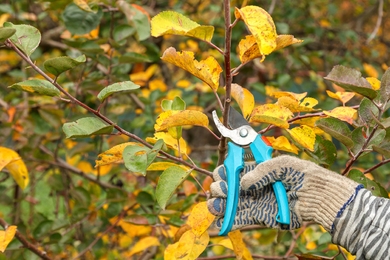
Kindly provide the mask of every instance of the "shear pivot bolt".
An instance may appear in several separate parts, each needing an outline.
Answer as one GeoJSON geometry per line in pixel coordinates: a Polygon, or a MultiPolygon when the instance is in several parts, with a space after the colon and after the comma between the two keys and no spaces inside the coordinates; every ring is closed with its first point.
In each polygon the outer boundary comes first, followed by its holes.
{"type": "Polygon", "coordinates": [[[244,128],[245,129],[241,129],[239,133],[241,137],[246,137],[248,134],[248,130],[244,128]]]}

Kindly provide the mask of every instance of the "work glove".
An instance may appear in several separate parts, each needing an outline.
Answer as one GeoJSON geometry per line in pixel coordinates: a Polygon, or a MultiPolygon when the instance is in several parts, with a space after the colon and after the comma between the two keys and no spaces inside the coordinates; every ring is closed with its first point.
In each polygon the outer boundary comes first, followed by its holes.
{"type": "MultiPolygon", "coordinates": [[[[348,178],[319,166],[315,163],[290,156],[283,155],[257,165],[253,163],[246,163],[240,178],[240,194],[237,211],[232,230],[238,229],[250,225],[259,225],[273,228],[292,229],[299,228],[304,221],[314,222],[323,226],[326,230],[331,231],[336,216],[341,216],[342,212],[352,201],[362,186],[348,178]],[[279,224],[276,220],[277,204],[271,183],[280,180],[283,184],[287,193],[291,218],[289,226],[279,224]]],[[[215,223],[219,230],[222,226],[225,209],[227,192],[226,173],[223,165],[216,168],[213,173],[214,181],[211,185],[211,197],[208,201],[208,210],[217,217],[215,223]]]]}

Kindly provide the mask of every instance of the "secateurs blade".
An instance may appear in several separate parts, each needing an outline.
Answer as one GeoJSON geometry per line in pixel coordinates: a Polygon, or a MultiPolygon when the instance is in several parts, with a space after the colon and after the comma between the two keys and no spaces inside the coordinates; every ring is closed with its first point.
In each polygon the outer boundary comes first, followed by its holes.
{"type": "MultiPolygon", "coordinates": [[[[232,107],[229,108],[228,124],[231,129],[229,129],[222,124],[217,115],[216,111],[212,111],[213,119],[220,133],[225,137],[230,138],[231,142],[228,142],[228,154],[224,161],[224,165],[227,173],[227,179],[228,191],[226,205],[226,209],[222,226],[219,235],[226,235],[232,228],[237,210],[239,194],[239,176],[244,167],[244,150],[243,146],[249,146],[256,162],[258,164],[268,160],[272,158],[272,153],[273,149],[266,139],[265,139],[252,128],[244,117],[232,107]]],[[[272,184],[278,206],[278,212],[276,216],[276,221],[284,225],[290,225],[290,214],[286,191],[281,181],[278,181],[272,184]]]]}

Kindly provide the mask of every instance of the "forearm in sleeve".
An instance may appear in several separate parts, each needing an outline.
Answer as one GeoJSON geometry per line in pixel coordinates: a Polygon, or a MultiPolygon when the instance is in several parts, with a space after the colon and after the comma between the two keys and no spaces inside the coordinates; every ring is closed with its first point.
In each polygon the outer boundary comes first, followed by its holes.
{"type": "Polygon", "coordinates": [[[351,253],[356,255],[357,259],[390,259],[390,239],[389,235],[390,225],[390,200],[373,196],[369,190],[361,189],[357,194],[354,200],[345,209],[341,214],[341,216],[337,216],[333,224],[332,231],[332,242],[344,247],[351,253]]]}

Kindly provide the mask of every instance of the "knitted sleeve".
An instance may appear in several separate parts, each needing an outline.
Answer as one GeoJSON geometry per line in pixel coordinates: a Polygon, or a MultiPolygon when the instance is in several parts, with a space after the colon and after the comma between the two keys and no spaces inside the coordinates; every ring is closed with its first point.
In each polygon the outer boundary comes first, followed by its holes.
{"type": "Polygon", "coordinates": [[[332,242],[340,245],[346,248],[351,253],[356,255],[357,259],[390,259],[390,239],[389,235],[390,227],[390,200],[373,196],[369,190],[361,189],[357,194],[354,200],[346,207],[344,211],[339,213],[342,216],[337,216],[333,224],[331,233],[332,235],[332,242]]]}

